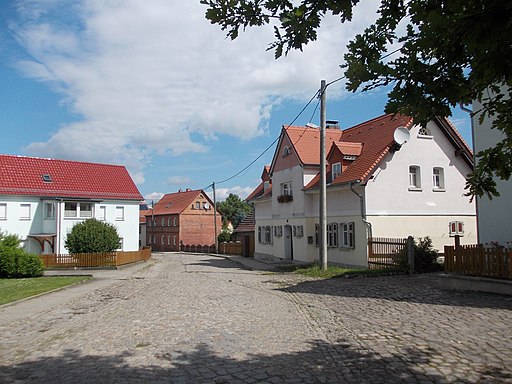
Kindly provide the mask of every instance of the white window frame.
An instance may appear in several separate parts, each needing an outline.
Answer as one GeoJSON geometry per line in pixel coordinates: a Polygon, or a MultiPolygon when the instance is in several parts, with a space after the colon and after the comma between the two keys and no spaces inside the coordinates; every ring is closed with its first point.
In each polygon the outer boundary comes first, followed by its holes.
{"type": "Polygon", "coordinates": [[[161,226],[164,227],[165,225],[165,217],[162,217],[161,226]]]}
{"type": "Polygon", "coordinates": [[[292,182],[286,182],[281,184],[281,189],[282,195],[293,196],[293,193],[292,182]]]}
{"type": "Polygon", "coordinates": [[[7,204],[5,203],[0,203],[0,220],[7,220],[7,204]]]}
{"type": "Polygon", "coordinates": [[[433,190],[436,191],[445,191],[444,168],[440,167],[434,167],[433,170],[433,190]]]}
{"type": "Polygon", "coordinates": [[[173,218],[173,226],[175,226],[176,228],[177,224],[177,218],[175,215],[173,218]]]}
{"type": "Polygon", "coordinates": [[[420,127],[418,131],[418,137],[421,138],[427,138],[432,139],[433,137],[430,130],[426,127],[420,127]]]}
{"type": "Polygon", "coordinates": [[[165,235],[162,235],[161,238],[161,245],[165,245],[165,235]]]}
{"type": "Polygon", "coordinates": [[[94,204],[89,202],[80,202],[78,205],[78,209],[79,217],[82,218],[90,218],[94,217],[94,204]],[[82,208],[86,208],[86,206],[90,206],[90,210],[86,209],[82,209],[82,208]]]}
{"type": "Polygon", "coordinates": [[[65,201],[64,204],[64,217],[67,218],[77,218],[78,216],[79,203],[74,201],[65,201]],[[67,204],[68,206],[73,205],[74,205],[74,209],[66,209],[67,204]]]}
{"type": "Polygon", "coordinates": [[[341,163],[342,162],[338,162],[333,164],[332,165],[331,170],[332,176],[331,178],[333,182],[342,172],[341,163]]]}
{"type": "Polygon", "coordinates": [[[171,237],[169,234],[167,237],[167,245],[171,245],[171,237]]]}
{"type": "Polygon", "coordinates": [[[345,223],[340,223],[342,237],[341,235],[341,245],[339,245],[343,248],[351,248],[351,249],[355,248],[355,227],[354,222],[349,222],[345,223]]]}
{"type": "Polygon", "coordinates": [[[31,204],[20,204],[19,219],[22,220],[30,220],[31,218],[31,204]]]}
{"type": "Polygon", "coordinates": [[[121,236],[119,243],[117,251],[118,249],[118,251],[122,251],[124,246],[124,240],[121,236]]]}
{"type": "Polygon", "coordinates": [[[464,222],[460,221],[453,221],[449,223],[449,235],[450,237],[457,236],[463,236],[464,234],[464,222]]]}
{"type": "Polygon", "coordinates": [[[420,191],[421,191],[421,170],[420,166],[416,165],[413,165],[409,166],[409,190],[420,191]]]}
{"type": "MultiPolygon", "coordinates": [[[[45,202],[43,206],[44,206],[44,219],[49,220],[53,220],[56,218],[55,213],[56,215],[55,203],[53,202],[45,202]]],[[[1,220],[1,216],[0,218],[1,220]]]]}
{"type": "Polygon", "coordinates": [[[98,219],[101,221],[106,221],[106,206],[99,206],[98,213],[98,219]]]}
{"type": "MultiPolygon", "coordinates": [[[[115,211],[115,221],[124,221],[124,206],[116,206],[115,211]]],[[[154,226],[156,226],[156,222],[153,222],[154,226]]]]}
{"type": "Polygon", "coordinates": [[[297,228],[297,235],[295,236],[299,237],[303,237],[303,225],[298,225],[297,228]]]}
{"type": "Polygon", "coordinates": [[[265,226],[265,230],[264,235],[265,244],[272,244],[272,230],[271,226],[265,226]]]}
{"type": "Polygon", "coordinates": [[[173,237],[173,243],[174,247],[176,244],[176,240],[177,238],[175,234],[173,237]]]}
{"type": "Polygon", "coordinates": [[[171,225],[171,217],[168,217],[167,224],[168,227],[172,226],[171,225]]]}

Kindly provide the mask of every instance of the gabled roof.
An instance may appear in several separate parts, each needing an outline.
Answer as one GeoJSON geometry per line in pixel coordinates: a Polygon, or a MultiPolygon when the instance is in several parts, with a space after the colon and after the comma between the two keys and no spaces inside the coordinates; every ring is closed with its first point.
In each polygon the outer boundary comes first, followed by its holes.
{"type": "Polygon", "coordinates": [[[213,208],[213,204],[206,193],[202,189],[196,190],[190,190],[188,189],[184,191],[179,191],[175,193],[165,194],[154,206],[154,215],[173,214],[178,214],[183,212],[188,206],[193,204],[199,196],[199,195],[203,195],[209,202],[211,207],[213,208]]]}
{"type": "Polygon", "coordinates": [[[0,195],[26,195],[46,197],[101,199],[144,200],[124,166],[32,157],[7,155],[0,155],[0,195]]]}
{"type": "Polygon", "coordinates": [[[235,233],[250,232],[254,232],[255,226],[255,216],[254,209],[252,209],[250,213],[248,213],[245,217],[234,230],[235,233]]]}
{"type": "Polygon", "coordinates": [[[333,142],[331,148],[335,147],[344,155],[358,156],[360,155],[362,151],[363,145],[362,143],[340,142],[333,142]]]}

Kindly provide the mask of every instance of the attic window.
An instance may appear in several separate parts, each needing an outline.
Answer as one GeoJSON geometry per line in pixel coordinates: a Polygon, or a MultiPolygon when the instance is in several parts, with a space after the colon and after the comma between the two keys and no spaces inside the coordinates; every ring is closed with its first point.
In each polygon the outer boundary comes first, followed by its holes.
{"type": "Polygon", "coordinates": [[[357,156],[353,155],[344,155],[343,158],[344,160],[353,161],[357,159],[357,156]]]}
{"type": "Polygon", "coordinates": [[[47,183],[51,183],[53,181],[51,175],[49,174],[43,174],[42,176],[42,180],[47,183]]]}
{"type": "Polygon", "coordinates": [[[283,149],[283,155],[281,156],[285,157],[289,155],[291,151],[289,147],[287,146],[286,145],[283,149]]]}
{"type": "Polygon", "coordinates": [[[425,138],[431,138],[433,137],[429,129],[425,127],[421,127],[418,132],[418,137],[425,138]]]}

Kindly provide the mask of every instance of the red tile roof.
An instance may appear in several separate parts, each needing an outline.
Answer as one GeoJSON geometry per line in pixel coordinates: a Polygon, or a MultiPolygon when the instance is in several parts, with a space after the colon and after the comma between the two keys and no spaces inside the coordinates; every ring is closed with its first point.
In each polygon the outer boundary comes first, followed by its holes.
{"type": "MultiPolygon", "coordinates": [[[[320,130],[317,128],[313,128],[297,126],[284,126],[283,128],[290,139],[291,143],[292,143],[299,158],[303,165],[319,165],[320,153],[319,143],[320,139],[320,130]]],[[[330,148],[331,144],[336,141],[341,141],[343,132],[339,129],[326,129],[325,137],[326,149],[330,148]]]]}
{"type": "Polygon", "coordinates": [[[42,158],[6,155],[0,155],[0,195],[26,195],[48,197],[137,200],[144,200],[124,166],[42,158]],[[49,175],[49,182],[43,180],[43,175],[49,175]]]}
{"type": "Polygon", "coordinates": [[[181,191],[164,195],[154,206],[154,215],[171,214],[178,214],[184,211],[188,206],[193,204],[201,193],[210,203],[213,210],[213,204],[207,195],[203,190],[199,189],[200,190],[191,190],[181,191]]]}
{"type": "Polygon", "coordinates": [[[139,213],[139,224],[145,224],[146,222],[146,215],[151,215],[152,210],[150,209],[146,209],[148,210],[140,210],[139,213]]]}
{"type": "Polygon", "coordinates": [[[251,210],[251,212],[247,214],[243,220],[242,220],[234,231],[236,233],[250,232],[254,232],[255,228],[255,215],[254,210],[251,210]]]}

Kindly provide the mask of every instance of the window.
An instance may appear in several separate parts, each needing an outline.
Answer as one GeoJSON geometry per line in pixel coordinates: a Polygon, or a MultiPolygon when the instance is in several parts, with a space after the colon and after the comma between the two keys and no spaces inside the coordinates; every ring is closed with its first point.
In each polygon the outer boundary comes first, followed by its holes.
{"type": "Polygon", "coordinates": [[[297,232],[296,225],[293,225],[292,230],[293,237],[294,236],[296,236],[297,232]]]}
{"type": "Polygon", "coordinates": [[[328,247],[337,247],[338,245],[338,224],[336,223],[331,223],[327,225],[327,243],[328,247]]]}
{"type": "Polygon", "coordinates": [[[262,243],[262,227],[260,226],[258,226],[258,243],[262,243]]]}
{"type": "Polygon", "coordinates": [[[75,202],[65,202],[64,213],[64,217],[77,217],[78,215],[77,211],[78,209],[78,204],[75,202]]]}
{"type": "Polygon", "coordinates": [[[79,206],[79,213],[80,217],[86,218],[90,218],[93,217],[93,204],[91,203],[80,203],[79,206]]]}
{"type": "Polygon", "coordinates": [[[106,219],[106,206],[100,206],[99,208],[98,219],[102,221],[105,221],[106,219]]]}
{"type": "Polygon", "coordinates": [[[165,235],[162,235],[161,238],[161,244],[164,245],[165,243],[165,235]]]}
{"type": "Polygon", "coordinates": [[[354,248],[354,225],[353,221],[348,223],[341,223],[342,239],[341,247],[351,248],[354,248]]]}
{"type": "Polygon", "coordinates": [[[429,129],[425,127],[422,127],[419,129],[418,136],[423,137],[432,137],[431,133],[429,129]]]}
{"type": "Polygon", "coordinates": [[[420,167],[418,166],[410,166],[409,169],[409,189],[420,189],[421,187],[421,178],[420,167]]]}
{"type": "Polygon", "coordinates": [[[457,236],[455,235],[462,236],[464,233],[464,223],[460,221],[454,221],[449,223],[449,235],[452,236],[457,236]]]}
{"type": "Polygon", "coordinates": [[[171,236],[169,236],[171,235],[167,236],[167,244],[170,245],[171,245],[171,236]]]}
{"type": "Polygon", "coordinates": [[[167,226],[169,226],[170,228],[171,224],[171,217],[169,217],[167,221],[167,226]]]}
{"type": "Polygon", "coordinates": [[[195,205],[195,209],[201,209],[201,203],[202,202],[196,201],[195,205]]]}
{"type": "Polygon", "coordinates": [[[315,229],[314,242],[315,246],[319,246],[319,224],[315,224],[315,229]]]}
{"type": "Polygon", "coordinates": [[[297,225],[297,235],[295,236],[299,237],[302,237],[303,235],[303,225],[299,225],[298,227],[297,225]]]}
{"type": "Polygon", "coordinates": [[[445,186],[444,185],[444,172],[443,168],[439,167],[435,167],[434,169],[433,167],[433,189],[436,190],[440,190],[438,191],[444,190],[445,186]]]}
{"type": "Polygon", "coordinates": [[[47,219],[55,219],[55,203],[44,203],[44,218],[47,219]]]}
{"type": "Polygon", "coordinates": [[[124,243],[124,239],[122,238],[121,237],[119,242],[118,249],[116,250],[122,251],[123,249],[124,243]]]}
{"type": "Polygon", "coordinates": [[[156,244],[156,235],[153,234],[153,244],[156,244]]]}
{"type": "Polygon", "coordinates": [[[30,220],[31,216],[31,205],[29,204],[20,204],[20,214],[19,218],[22,220],[30,220]]]}
{"type": "Polygon", "coordinates": [[[282,156],[285,157],[289,155],[290,153],[290,148],[287,146],[286,145],[283,149],[283,153],[282,156]]]}
{"type": "Polygon", "coordinates": [[[341,163],[339,162],[332,164],[332,181],[334,181],[341,173],[341,163]]]}
{"type": "MultiPolygon", "coordinates": [[[[124,219],[124,207],[120,206],[118,206],[116,207],[115,220],[118,221],[123,221],[124,219]]],[[[156,222],[153,222],[154,226],[156,226],[156,222]]]]}
{"type": "Polygon", "coordinates": [[[173,225],[176,226],[177,226],[177,217],[173,217],[173,225]]]}
{"type": "Polygon", "coordinates": [[[205,210],[209,210],[210,208],[210,206],[208,202],[203,202],[203,209],[205,210]]]}
{"type": "Polygon", "coordinates": [[[265,243],[267,244],[271,244],[272,242],[271,226],[266,226],[265,229],[265,243]]]}
{"type": "Polygon", "coordinates": [[[281,189],[282,195],[286,195],[290,196],[293,195],[292,190],[292,184],[291,182],[281,183],[281,189]]]}
{"type": "Polygon", "coordinates": [[[176,240],[177,240],[175,235],[174,237],[173,235],[173,245],[176,245],[176,240]]]}
{"type": "Polygon", "coordinates": [[[0,220],[6,220],[7,218],[7,205],[6,203],[2,203],[1,205],[0,203],[0,220]]]}
{"type": "Polygon", "coordinates": [[[165,218],[162,218],[161,223],[162,227],[166,226],[165,225],[165,218]]]}

